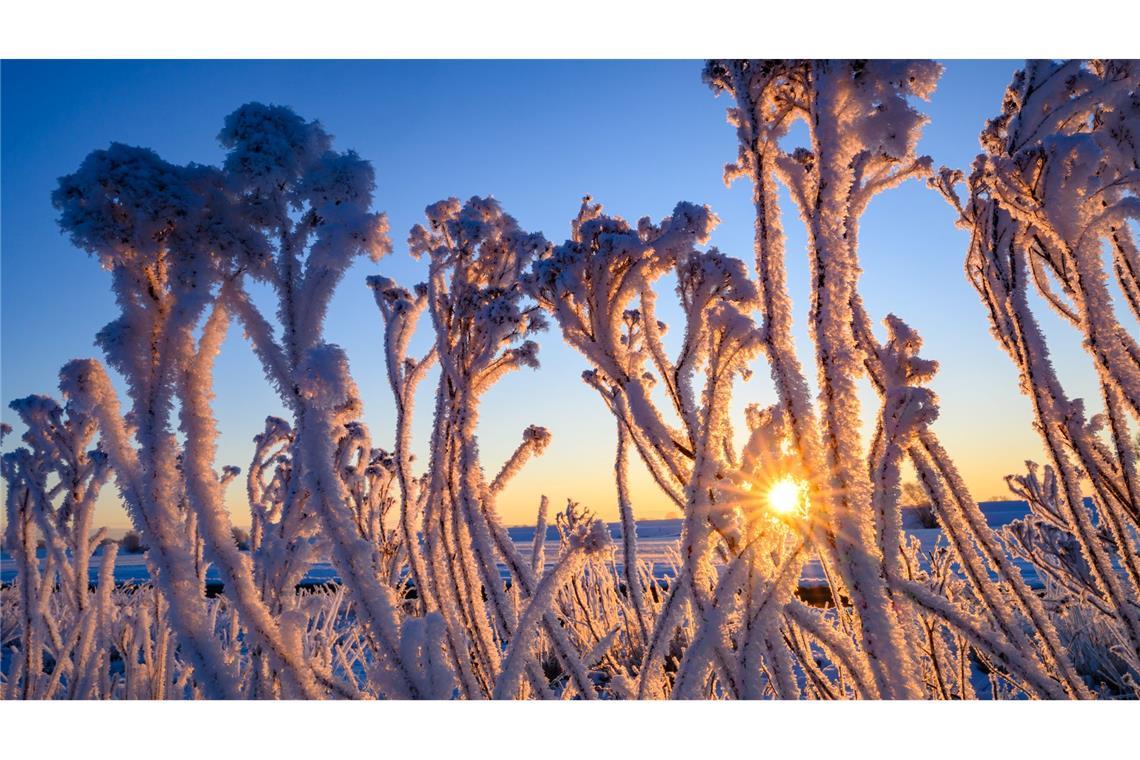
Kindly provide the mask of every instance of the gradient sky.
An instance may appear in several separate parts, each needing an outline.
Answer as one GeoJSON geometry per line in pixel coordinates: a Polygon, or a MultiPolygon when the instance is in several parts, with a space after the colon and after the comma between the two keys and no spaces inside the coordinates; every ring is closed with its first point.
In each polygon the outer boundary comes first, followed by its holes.
{"type": "MultiPolygon", "coordinates": [[[[723,221],[710,242],[752,264],[750,188],[743,182],[724,188],[721,167],[736,156],[735,132],[725,121],[726,98],[717,98],[700,82],[700,62],[290,62],[4,62],[1,67],[0,396],[4,402],[32,393],[57,394],[57,368],[74,357],[98,356],[93,334],[116,315],[107,273],[60,234],[49,198],[58,177],[73,171],[88,152],[116,141],[153,148],[168,161],[218,163],[223,154],[215,139],[225,115],[249,100],[288,105],[308,119],[319,119],[335,137],[335,148],[355,150],[375,165],[378,181],[376,206],[389,214],[396,251],[376,265],[364,259],[351,269],[335,296],[326,327],[327,340],[344,346],[362,393],[375,445],[390,446],[393,416],[380,347],[381,321],[363,278],[381,272],[409,286],[423,276],[423,265],[408,257],[403,239],[426,205],[443,197],[493,194],[525,228],[562,242],[584,192],[627,219],[667,214],[679,199],[710,204],[723,221]]],[[[942,400],[937,430],[980,499],[1005,493],[1003,475],[1022,471],[1025,458],[1042,459],[1027,399],[1018,393],[1016,371],[989,335],[984,309],[961,270],[968,236],[954,227],[950,206],[921,183],[912,182],[877,197],[861,223],[862,293],[874,320],[893,312],[918,329],[926,341],[923,354],[942,363],[933,385],[942,400]]],[[[530,523],[542,493],[558,508],[570,496],[612,520],[616,515],[612,468],[615,425],[597,396],[579,378],[587,363],[551,330],[541,340],[541,370],[513,373],[488,393],[481,413],[480,439],[484,465],[492,474],[515,447],[527,424],[545,425],[554,435],[545,456],[531,463],[501,497],[500,508],[507,523],[530,523]]],[[[1017,62],[949,61],[933,100],[921,107],[931,118],[919,147],[941,164],[969,169],[985,119],[995,114],[1017,62]]],[[[216,410],[222,432],[219,463],[245,467],[266,414],[283,414],[239,328],[234,327],[217,363],[216,410]]],[[[1072,393],[1095,405],[1097,387],[1076,335],[1050,315],[1041,320],[1054,339],[1054,358],[1072,393]]],[[[809,366],[812,352],[805,325],[808,302],[804,235],[798,219],[787,213],[791,292],[796,306],[800,355],[809,366]]],[[[661,517],[669,508],[638,464],[633,491],[635,512],[643,518],[661,517]]],[[[751,380],[739,385],[733,405],[770,404],[775,396],[762,358],[751,380]]],[[[434,374],[421,387],[414,435],[422,459],[430,424],[434,374]]],[[[125,528],[128,521],[110,487],[100,503],[100,523],[125,528]]],[[[240,480],[228,489],[236,524],[249,524],[240,480]]],[[[680,333],[676,311],[665,308],[660,315],[680,333]]],[[[1,417],[18,428],[14,415],[5,405],[1,417]]],[[[422,330],[412,348],[427,345],[422,330]]]]}

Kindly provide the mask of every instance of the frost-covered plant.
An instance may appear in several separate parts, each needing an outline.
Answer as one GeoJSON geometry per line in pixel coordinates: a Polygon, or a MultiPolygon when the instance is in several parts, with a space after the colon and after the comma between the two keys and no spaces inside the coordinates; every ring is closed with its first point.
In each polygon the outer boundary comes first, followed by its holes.
{"type": "Polygon", "coordinates": [[[16,563],[17,573],[12,588],[18,592],[18,645],[3,688],[5,697],[49,699],[58,694],[72,698],[92,698],[99,695],[99,684],[93,675],[106,665],[107,649],[101,620],[106,614],[106,599],[117,548],[113,542],[104,542],[106,530],[93,531],[93,515],[96,499],[109,474],[107,455],[91,446],[96,430],[94,420],[71,404],[64,408],[47,396],[30,396],[10,403],[25,425],[24,446],[3,455],[0,470],[6,485],[6,545],[16,563]],[[94,554],[102,547],[100,582],[94,594],[89,585],[89,568],[94,554]],[[41,570],[37,537],[41,535],[45,555],[41,570]]]}
{"type": "MultiPolygon", "coordinates": [[[[480,398],[500,377],[517,368],[537,365],[537,345],[530,337],[546,325],[538,306],[528,303],[520,279],[536,255],[548,247],[542,236],[524,232],[494,199],[474,197],[463,203],[451,198],[426,208],[427,226],[415,226],[408,239],[412,255],[429,259],[428,281],[415,289],[415,296],[385,278],[369,279],[385,322],[385,352],[390,382],[397,404],[397,469],[401,483],[406,548],[424,610],[438,610],[444,620],[452,659],[463,695],[480,698],[502,692],[499,685],[517,676],[504,672],[503,650],[519,633],[520,620],[539,620],[560,663],[584,697],[595,696],[579,656],[548,606],[547,598],[559,589],[554,580],[544,586],[533,567],[523,560],[506,533],[496,510],[496,496],[530,457],[546,448],[550,433],[535,425],[524,431],[523,442],[489,483],[483,474],[476,434],[480,398]],[[413,390],[434,360],[440,364],[428,472],[412,489],[408,438],[413,390]],[[406,358],[408,341],[416,320],[426,308],[436,335],[432,349],[419,361],[406,358]],[[506,567],[512,584],[509,593],[500,572],[500,562],[506,567]],[[413,540],[416,523],[422,529],[423,543],[413,540]]],[[[511,666],[525,672],[530,693],[547,697],[549,686],[529,643],[509,652],[511,666]]]]}
{"type": "Polygon", "coordinates": [[[391,590],[370,567],[387,564],[386,579],[398,575],[395,536],[383,528],[383,512],[392,507],[381,455],[364,444],[368,431],[356,420],[361,408],[353,385],[342,383],[344,356],[323,341],[323,322],[333,290],[353,261],[362,254],[377,260],[389,250],[386,216],[370,210],[375,182],[372,166],[353,152],[332,152],[331,138],[317,122],[306,122],[287,108],[250,103],[229,116],[219,138],[228,153],[223,167],[245,222],[271,251],[272,265],[247,274],[270,286],[277,300],[277,332],[236,281],[222,292],[248,335],[270,381],[293,416],[292,426],[272,417],[260,438],[247,484],[255,511],[257,561],[264,570],[263,592],[271,609],[291,609],[296,586],[324,540],[328,542],[336,566],[351,588],[356,608],[383,653],[391,696],[425,696],[447,686],[423,681],[399,662],[400,633],[396,630],[391,590]],[[307,440],[313,434],[329,440],[307,440]],[[384,546],[374,546],[382,533],[384,546]]]}
{"type": "Polygon", "coordinates": [[[1140,262],[1135,244],[1135,221],[1140,218],[1140,148],[1135,137],[1140,130],[1140,75],[1131,61],[1032,61],[1016,75],[1006,93],[1000,115],[988,123],[981,136],[982,150],[965,182],[967,195],[959,196],[962,174],[945,168],[933,182],[959,211],[959,224],[972,233],[965,271],[987,307],[992,332],[1019,370],[1022,390],[1029,396],[1049,463],[1042,481],[1032,466],[1028,475],[1009,479],[1013,490],[1031,505],[1032,516],[1011,530],[1013,548],[1038,566],[1051,585],[1052,601],[1085,607],[1080,616],[1108,627],[1113,659],[1122,661],[1134,684],[1140,659],[1140,554],[1137,541],[1140,483],[1130,429],[1140,418],[1140,349],[1126,322],[1140,318],[1140,262]],[[1084,401],[1068,395],[1052,362],[1047,337],[1028,297],[1031,289],[1060,317],[1077,329],[1097,375],[1104,413],[1088,418],[1084,401]],[[1114,278],[1126,306],[1119,307],[1109,287],[1114,278]],[[1091,489],[1091,509],[1084,497],[1084,485],[1091,489]]]}
{"type": "Polygon", "coordinates": [[[359,414],[360,404],[356,387],[348,372],[347,358],[338,346],[321,344],[308,350],[298,370],[298,388],[307,405],[298,436],[304,442],[300,449],[300,463],[304,472],[303,486],[330,545],[332,558],[347,588],[356,613],[371,640],[377,658],[371,669],[373,678],[382,694],[398,698],[429,698],[450,693],[451,683],[436,680],[442,673],[434,669],[421,672],[405,654],[404,648],[420,645],[429,650],[428,657],[435,657],[441,644],[436,627],[429,631],[430,639],[416,642],[424,633],[422,627],[406,620],[402,626],[393,589],[381,579],[373,545],[357,531],[347,485],[337,469],[337,443],[345,426],[359,414]]]}
{"type": "MultiPolygon", "coordinates": [[[[496,699],[515,698],[520,677],[525,667],[534,663],[532,650],[533,642],[544,616],[548,616],[556,594],[569,584],[578,593],[576,576],[589,558],[603,556],[612,550],[612,540],[606,525],[589,514],[578,511],[572,502],[560,517],[559,525],[562,536],[562,552],[552,569],[546,573],[532,590],[503,659],[502,671],[497,679],[494,694],[496,699]]],[[[592,681],[584,681],[579,673],[571,672],[563,697],[575,688],[586,698],[594,695],[592,681]]],[[[585,663],[597,661],[605,651],[605,636],[589,650],[585,663]]],[[[586,620],[594,610],[585,607],[586,620]]]]}
{"type": "MultiPolygon", "coordinates": [[[[256,452],[247,487],[260,492],[254,517],[260,532],[259,563],[274,582],[262,589],[273,607],[290,606],[297,575],[309,563],[319,529],[315,511],[308,507],[299,448],[302,444],[298,433],[308,406],[299,389],[297,374],[307,352],[323,343],[323,323],[333,291],[350,265],[363,254],[375,261],[389,251],[386,216],[371,210],[375,181],[373,167],[352,151],[332,151],[332,138],[318,122],[308,122],[286,107],[248,103],[228,116],[218,138],[227,151],[223,169],[243,222],[269,254],[267,266],[239,270],[222,293],[250,341],[268,379],[293,417],[281,467],[275,468],[276,487],[267,492],[252,481],[264,475],[256,452]],[[241,277],[268,285],[276,299],[276,329],[250,298],[241,277]],[[262,501],[268,494],[278,500],[271,505],[262,501]]],[[[277,418],[267,419],[266,442],[284,440],[269,428],[281,428],[277,418]]]]}
{"type": "MultiPolygon", "coordinates": [[[[737,103],[728,113],[738,132],[738,160],[726,169],[726,182],[742,176],[751,179],[756,213],[755,244],[763,346],[780,401],[771,414],[778,439],[795,460],[785,469],[806,480],[806,503],[811,507],[801,533],[821,560],[835,599],[849,598],[852,604],[837,613],[853,640],[845,649],[846,666],[860,696],[913,697],[921,695],[922,676],[913,640],[914,618],[933,612],[944,624],[991,652],[1037,695],[1064,694],[1048,674],[1053,673],[1075,694],[1084,688],[1058,652],[1043,612],[990,532],[953,465],[929,427],[937,413],[936,398],[924,387],[937,365],[916,358],[920,341],[911,329],[891,315],[887,320],[889,342],[879,344],[858,294],[858,223],[872,197],[910,178],[929,175],[931,161],[914,153],[924,118],[911,103],[932,93],[940,68],[931,63],[878,61],[711,61],[704,76],[714,91],[731,93],[737,103]],[[901,572],[905,555],[899,506],[900,465],[908,456],[915,464],[948,532],[960,537],[954,544],[961,564],[972,566],[971,588],[985,599],[988,618],[979,625],[965,606],[927,593],[901,572]],[[783,233],[775,188],[784,183],[806,227],[812,277],[810,322],[820,394],[814,406],[791,336],[791,307],[786,286],[783,233]],[[861,415],[855,380],[867,375],[882,399],[875,439],[867,451],[860,440],[861,415]],[[1042,663],[1019,654],[1026,617],[1045,641],[1042,663]],[[807,127],[808,145],[790,149],[790,127],[799,120],[807,127]],[[1000,572],[999,584],[990,583],[986,562],[1000,572]]],[[[742,675],[752,678],[762,660],[777,688],[794,689],[786,665],[791,659],[770,620],[762,642],[775,650],[750,662],[742,675]]],[[[790,588],[765,614],[788,616],[790,588]]],[[[804,625],[804,613],[792,604],[798,626],[804,625]]]]}
{"type": "Polygon", "coordinates": [[[566,339],[595,366],[585,378],[601,392],[663,491],[686,512],[682,567],[650,637],[639,677],[639,695],[700,696],[711,666],[717,693],[733,696],[800,696],[792,653],[780,633],[809,541],[828,569],[836,598],[851,597],[855,642],[840,646],[854,672],[862,676],[862,696],[917,697],[919,682],[904,634],[905,599],[889,578],[901,554],[897,474],[899,451],[932,417],[922,383],[930,369],[912,375],[902,366],[889,378],[878,364],[904,355],[866,342],[870,333],[858,302],[856,233],[859,216],[876,193],[929,171],[929,161],[913,155],[923,117],[910,105],[910,96],[928,96],[939,71],[934,65],[904,63],[711,61],[705,76],[714,89],[730,91],[738,100],[732,113],[741,139],[740,157],[727,176],[751,175],[757,207],[757,284],[750,280],[741,262],[692,247],[706,240],[716,220],[709,210],[683,203],[660,226],[643,219],[635,229],[586,202],[573,226],[573,238],[536,263],[528,286],[557,320],[566,339]],[[774,198],[777,180],[788,185],[808,228],[813,279],[812,325],[822,394],[817,418],[791,339],[791,309],[784,282],[783,239],[774,198]],[[753,437],[769,438],[768,456],[755,458],[742,470],[727,412],[733,379],[761,349],[767,353],[782,404],[753,418],[753,437]],[[810,514],[772,532],[753,514],[758,498],[741,495],[757,482],[764,489],[780,474],[804,478],[810,514]],[[854,384],[869,356],[879,370],[884,401],[881,423],[896,439],[865,453],[858,436],[859,407],[854,384]],[[667,271],[673,271],[685,320],[684,340],[675,360],[665,356],[652,283],[667,271]],[[698,623],[672,683],[661,670],[667,648],[690,609],[698,623]],[[778,143],[795,119],[807,122],[812,147],[786,152],[778,143]],[[670,408],[665,416],[650,398],[649,383],[661,386],[670,408]],[[793,454],[779,471],[776,453],[784,446],[793,454]],[[738,619],[743,590],[745,623],[734,629],[728,622],[738,619]],[[750,320],[756,306],[765,317],[762,330],[750,320]],[[714,560],[728,563],[718,576],[711,571],[714,560]],[[697,371],[704,375],[701,391],[693,380],[697,371]]]}
{"type": "Polygon", "coordinates": [[[381,276],[371,276],[366,280],[373,293],[384,322],[384,355],[387,374],[395,405],[395,440],[390,460],[397,482],[399,497],[399,516],[400,536],[407,560],[408,576],[416,591],[421,613],[428,609],[427,582],[425,562],[419,539],[424,503],[429,493],[426,474],[418,479],[412,474],[411,429],[416,389],[435,360],[437,350],[434,344],[424,357],[418,360],[407,357],[408,347],[417,322],[427,305],[427,288],[422,285],[415,289],[415,296],[392,280],[381,276]]]}
{"type": "MultiPolygon", "coordinates": [[[[310,698],[319,694],[311,667],[283,641],[279,623],[255,586],[248,558],[238,553],[222,497],[222,482],[213,470],[216,429],[210,408],[212,363],[227,329],[231,309],[247,316],[239,288],[241,274],[263,275],[271,270],[273,249],[256,223],[263,219],[270,193],[258,203],[248,200],[248,176],[265,179],[285,156],[240,164],[246,184],[236,183],[233,174],[207,167],[170,165],[149,151],[117,145],[91,154],[77,173],[63,179],[54,197],[64,227],[78,244],[97,254],[112,273],[123,316],[103,330],[99,337],[112,365],[128,379],[138,450],[131,448],[127,419],[118,414],[118,401],[101,367],[92,362],[73,362],[63,372],[63,389],[79,404],[86,404],[99,421],[107,451],[136,525],[150,549],[148,555],[171,606],[171,620],[208,693],[236,697],[235,674],[202,624],[205,619],[201,596],[188,585],[194,553],[178,533],[180,495],[184,493],[214,563],[251,630],[256,647],[266,653],[288,684],[310,698]],[[179,458],[170,425],[175,398],[186,443],[179,458]]],[[[341,260],[349,257],[377,224],[361,229],[348,209],[356,208],[357,187],[343,175],[352,174],[338,155],[331,154],[307,176],[303,198],[312,203],[305,221],[318,259],[306,272],[306,320],[322,314],[321,298],[341,260]]],[[[242,135],[239,118],[226,134],[242,135]]]]}
{"type": "Polygon", "coordinates": [[[395,464],[391,454],[382,449],[372,447],[368,428],[362,423],[353,421],[346,425],[347,434],[338,441],[337,464],[346,484],[356,528],[361,537],[375,547],[377,566],[386,568],[386,581],[394,587],[400,580],[399,571],[403,563],[404,547],[397,529],[387,527],[389,513],[397,503],[395,494],[396,484],[395,464]]]}
{"type": "MultiPolygon", "coordinates": [[[[1122,640],[1118,626],[1101,624],[1103,617],[1112,618],[1113,612],[1106,603],[1095,576],[1068,521],[1060,500],[1059,486],[1053,468],[1047,465],[1043,471],[1034,462],[1027,462],[1028,474],[1006,478],[1011,490],[1030,506],[1030,515],[1007,525],[1003,531],[1013,552],[1033,565],[1044,584],[1044,599],[1066,648],[1078,671],[1105,696],[1137,695],[1135,660],[1122,640]]],[[[1102,525],[1099,530],[1101,541],[1111,546],[1111,538],[1102,525]]]]}
{"type": "MultiPolygon", "coordinates": [[[[659,225],[642,218],[635,229],[620,218],[607,216],[586,197],[572,226],[572,238],[537,260],[526,282],[529,290],[557,321],[565,339],[594,365],[583,378],[598,391],[618,421],[617,488],[623,527],[624,575],[631,606],[633,645],[645,653],[637,669],[639,696],[659,696],[666,650],[690,607],[703,615],[708,607],[714,533],[736,550],[735,513],[712,488],[734,458],[728,409],[733,380],[759,348],[759,331],[747,315],[757,295],[742,263],[714,250],[700,252],[693,245],[705,242],[718,220],[708,208],[682,202],[659,225]],[[629,443],[635,447],[663,492],[687,514],[682,541],[684,561],[660,615],[649,619],[636,553],[636,537],[626,474],[629,443]],[[654,282],[669,271],[677,276],[677,294],[687,322],[684,340],[675,360],[667,356],[661,339],[665,326],[656,319],[654,282]],[[659,382],[665,388],[669,411],[679,424],[671,423],[651,397],[651,387],[659,382]],[[700,370],[705,376],[699,391],[694,376],[700,370]]],[[[716,656],[726,680],[734,687],[726,645],[716,642],[716,656]]]]}
{"type": "MultiPolygon", "coordinates": [[[[216,312],[200,343],[193,332],[211,302],[213,285],[232,267],[262,267],[266,251],[238,223],[220,171],[203,166],[174,167],[149,150],[115,144],[90,154],[77,172],[62,179],[52,199],[61,213],[60,222],[76,244],[97,255],[111,274],[121,315],[97,336],[111,365],[126,378],[131,406],[129,418],[120,414],[118,397],[101,365],[88,359],[71,362],[61,372],[61,388],[74,406],[94,418],[132,520],[149,548],[148,560],[170,604],[173,626],[207,694],[237,697],[235,677],[216,641],[204,626],[206,619],[191,547],[178,511],[183,473],[188,497],[203,527],[232,541],[228,515],[217,497],[217,476],[204,460],[213,456],[210,421],[201,416],[195,401],[208,393],[208,368],[199,372],[198,353],[211,360],[220,340],[217,327],[223,313],[216,312]],[[174,400],[180,394],[187,442],[180,468],[172,423],[174,400]],[[198,390],[193,398],[178,391],[188,384],[198,390]]],[[[213,541],[214,560],[220,547],[213,541]]]]}
{"type": "Polygon", "coordinates": [[[923,171],[929,161],[915,157],[914,150],[923,117],[910,105],[911,96],[927,97],[933,89],[938,72],[936,65],[876,62],[714,61],[706,66],[705,79],[715,91],[728,91],[738,102],[729,112],[740,142],[738,161],[726,170],[726,182],[743,175],[752,180],[756,210],[756,252],[765,321],[765,346],[781,403],[789,422],[791,443],[807,470],[816,548],[834,572],[833,583],[853,598],[860,628],[860,647],[869,664],[879,696],[914,696],[912,669],[892,593],[877,572],[871,482],[865,475],[867,458],[859,439],[860,409],[855,383],[863,369],[854,331],[858,267],[856,235],[859,217],[873,195],[923,171]],[[785,284],[784,243],[775,191],[777,180],[786,184],[807,228],[813,285],[810,321],[821,391],[818,412],[811,405],[805,380],[791,340],[791,312],[785,284]],[[788,152],[779,143],[796,120],[808,125],[810,145],[788,152]]]}

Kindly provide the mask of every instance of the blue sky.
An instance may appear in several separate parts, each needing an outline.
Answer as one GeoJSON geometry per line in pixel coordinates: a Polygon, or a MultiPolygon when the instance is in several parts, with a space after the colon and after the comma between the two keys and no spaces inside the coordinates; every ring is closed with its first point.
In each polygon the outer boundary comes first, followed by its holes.
{"type": "MultiPolygon", "coordinates": [[[[376,206],[389,214],[396,251],[377,265],[363,260],[351,270],[336,294],[326,328],[327,338],[345,348],[362,393],[376,445],[390,445],[393,412],[383,373],[379,318],[364,276],[380,272],[410,285],[422,276],[422,265],[408,257],[403,239],[426,205],[444,197],[494,194],[525,229],[542,231],[556,243],[565,239],[582,195],[589,192],[611,212],[630,218],[666,215],[679,199],[710,204],[723,221],[710,242],[751,264],[752,208],[747,184],[724,188],[721,167],[736,156],[734,130],[724,122],[728,100],[717,98],[700,82],[701,62],[348,61],[5,62],[0,66],[2,123],[0,138],[0,398],[6,401],[31,393],[56,393],[58,367],[71,358],[98,355],[92,337],[115,313],[107,273],[59,234],[49,196],[58,177],[74,170],[89,151],[117,141],[150,147],[172,162],[218,163],[223,154],[215,139],[225,115],[249,100],[281,104],[325,125],[339,149],[352,148],[375,165],[378,182],[376,206]]],[[[943,365],[933,385],[943,403],[937,428],[980,499],[1004,492],[1001,475],[1022,470],[1022,460],[1042,456],[1013,367],[989,336],[984,310],[961,270],[968,235],[954,228],[952,210],[917,181],[877,197],[861,224],[862,293],[875,320],[893,311],[926,338],[925,354],[943,365]]],[[[555,434],[552,445],[503,495],[501,509],[510,524],[530,521],[542,492],[557,506],[571,496],[610,518],[616,514],[612,475],[614,427],[599,399],[578,378],[587,364],[551,331],[541,341],[542,369],[511,375],[488,393],[479,424],[484,467],[495,472],[529,424],[543,424],[555,434]]],[[[1017,62],[950,61],[926,112],[931,118],[919,147],[939,164],[969,169],[984,120],[995,113],[1017,62]]],[[[265,415],[283,413],[242,336],[234,327],[217,364],[216,409],[222,433],[219,464],[245,465],[265,415]]],[[[1074,395],[1096,398],[1092,376],[1075,336],[1050,317],[1042,321],[1058,338],[1053,354],[1074,395]]],[[[803,320],[808,304],[803,234],[798,220],[788,213],[790,283],[798,317],[801,358],[812,356],[803,320]]],[[[738,387],[737,406],[774,400],[766,369],[760,360],[754,378],[738,387]]],[[[666,508],[645,476],[635,477],[635,509],[646,518],[660,516],[666,508]]],[[[422,387],[415,430],[421,451],[430,425],[430,381],[422,387]]],[[[123,528],[127,521],[108,488],[101,505],[101,522],[123,528]]],[[[233,484],[228,495],[236,512],[243,508],[243,487],[233,484]]],[[[3,420],[15,422],[5,405],[3,420]]]]}

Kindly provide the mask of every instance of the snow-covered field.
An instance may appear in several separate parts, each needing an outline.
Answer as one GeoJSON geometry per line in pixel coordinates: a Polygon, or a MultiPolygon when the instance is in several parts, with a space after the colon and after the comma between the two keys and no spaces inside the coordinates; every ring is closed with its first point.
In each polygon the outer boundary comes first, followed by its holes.
{"type": "MultiPolygon", "coordinates": [[[[666,520],[646,520],[638,522],[638,551],[640,561],[652,563],[655,577],[668,578],[673,575],[677,564],[677,549],[682,523],[680,519],[666,520]]],[[[142,583],[149,580],[145,554],[120,554],[116,562],[115,581],[124,584],[142,583]]],[[[1020,501],[983,502],[981,506],[991,527],[998,528],[1027,514],[1028,506],[1020,501]]],[[[932,551],[941,535],[941,530],[921,527],[913,510],[905,510],[904,523],[907,533],[919,539],[925,552],[932,551]]],[[[326,559],[311,566],[303,581],[306,586],[340,581],[331,562],[326,559]]],[[[531,526],[516,526],[507,530],[524,559],[531,559],[535,527],[531,526]]],[[[800,579],[800,587],[804,589],[826,587],[826,580],[817,560],[806,563],[800,579]]],[[[559,537],[556,528],[550,526],[547,531],[546,556],[548,569],[557,557],[559,537]]],[[[16,572],[15,564],[6,552],[0,562],[0,583],[11,584],[16,572]]],[[[619,523],[611,523],[609,527],[616,546],[614,561],[616,573],[622,573],[622,553],[619,523]]],[[[1030,587],[1039,588],[1040,581],[1033,567],[1028,563],[1016,561],[1030,587]]],[[[207,574],[207,583],[215,588],[222,583],[216,568],[211,567],[207,574]]],[[[94,561],[90,573],[91,582],[96,582],[99,564],[94,561]]],[[[500,567],[505,580],[510,576],[505,567],[500,567]]]]}

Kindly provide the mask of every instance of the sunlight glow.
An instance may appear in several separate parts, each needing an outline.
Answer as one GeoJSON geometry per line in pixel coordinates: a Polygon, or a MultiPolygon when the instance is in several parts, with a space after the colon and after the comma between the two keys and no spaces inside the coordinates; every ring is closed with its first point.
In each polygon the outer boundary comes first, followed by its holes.
{"type": "Polygon", "coordinates": [[[790,515],[800,510],[802,500],[802,485],[792,477],[788,476],[776,482],[770,487],[767,496],[769,506],[772,511],[780,515],[790,515]]]}

